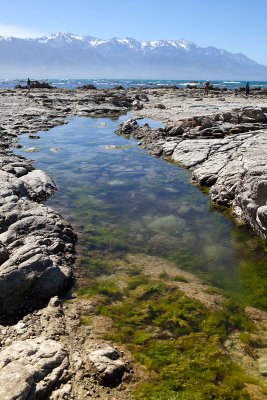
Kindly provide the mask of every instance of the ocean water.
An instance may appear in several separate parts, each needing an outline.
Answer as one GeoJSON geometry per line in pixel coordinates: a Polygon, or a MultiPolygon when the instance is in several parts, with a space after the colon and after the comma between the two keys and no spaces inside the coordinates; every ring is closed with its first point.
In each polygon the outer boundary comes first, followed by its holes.
{"type": "MultiPolygon", "coordinates": [[[[194,82],[189,80],[160,80],[120,79],[122,80],[114,79],[45,79],[45,81],[49,83],[53,86],[58,88],[71,89],[76,88],[80,86],[88,84],[92,84],[99,88],[111,88],[120,85],[126,89],[130,87],[138,87],[142,86],[153,87],[162,86],[160,85],[169,86],[175,85],[178,87],[185,88],[189,82],[194,82]]],[[[246,81],[221,81],[209,81],[215,87],[222,88],[226,88],[230,90],[234,90],[235,88],[246,87],[246,81]]],[[[8,79],[0,79],[0,89],[13,89],[16,84],[26,85],[27,79],[16,79],[12,80],[8,79]]],[[[250,87],[256,87],[260,86],[262,89],[267,88],[267,81],[250,81],[250,87]]],[[[199,86],[203,85],[204,81],[193,81],[199,86]]],[[[34,77],[30,77],[31,80],[34,80],[34,77]]]]}
{"type": "MultiPolygon", "coordinates": [[[[31,139],[28,134],[21,135],[18,140],[22,148],[13,150],[17,153],[35,160],[34,166],[48,172],[55,180],[59,190],[46,204],[65,215],[74,226],[79,235],[77,250],[78,256],[78,269],[85,279],[90,273],[92,266],[92,259],[103,259],[105,263],[115,259],[122,259],[126,255],[143,254],[157,256],[170,260],[187,271],[196,273],[212,285],[224,290],[241,302],[262,308],[267,310],[265,290],[267,277],[264,267],[267,261],[266,243],[247,228],[237,226],[210,203],[209,196],[190,183],[191,177],[190,173],[159,158],[154,158],[145,150],[139,147],[137,141],[127,136],[119,136],[114,133],[121,122],[129,118],[130,114],[117,119],[99,118],[71,117],[67,125],[56,127],[47,132],[38,132],[39,139],[31,139]],[[27,150],[34,147],[36,151],[29,154],[27,150]]],[[[152,126],[152,121],[142,120],[147,122],[152,126]]]]}

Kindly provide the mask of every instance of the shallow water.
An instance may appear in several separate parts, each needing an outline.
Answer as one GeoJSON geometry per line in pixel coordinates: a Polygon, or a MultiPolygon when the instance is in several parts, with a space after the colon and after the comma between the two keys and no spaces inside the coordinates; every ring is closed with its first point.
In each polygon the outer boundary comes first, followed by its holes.
{"type": "Polygon", "coordinates": [[[266,269],[267,259],[263,241],[251,232],[248,228],[235,226],[231,220],[210,206],[209,196],[201,192],[198,187],[190,183],[191,174],[161,159],[151,157],[148,152],[140,148],[135,140],[114,134],[120,122],[127,119],[127,115],[115,120],[104,118],[72,118],[68,125],[57,127],[48,132],[38,132],[39,140],[29,139],[27,134],[20,137],[19,142],[24,148],[14,151],[29,158],[25,150],[34,147],[40,149],[30,155],[35,161],[34,166],[48,172],[54,179],[59,189],[55,196],[46,203],[67,217],[80,233],[78,249],[81,268],[87,267],[93,254],[107,258],[118,258],[130,253],[145,253],[151,255],[158,255],[173,261],[186,270],[197,273],[211,284],[224,290],[241,302],[265,308],[264,291],[264,282],[266,287],[266,269]]]}

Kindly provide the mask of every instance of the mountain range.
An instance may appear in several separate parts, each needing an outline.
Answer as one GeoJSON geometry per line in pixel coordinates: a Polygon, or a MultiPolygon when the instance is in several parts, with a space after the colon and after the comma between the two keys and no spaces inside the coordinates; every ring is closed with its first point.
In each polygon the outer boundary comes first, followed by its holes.
{"type": "Polygon", "coordinates": [[[211,47],[204,48],[185,40],[161,40],[146,42],[142,42],[129,38],[116,38],[105,40],[89,36],[80,36],[69,33],[57,33],[46,37],[31,39],[23,39],[7,36],[0,36],[0,78],[24,78],[29,76],[37,79],[44,78],[83,78],[162,79],[214,79],[267,80],[267,67],[259,64],[240,53],[234,54],[222,49],[211,47]]]}

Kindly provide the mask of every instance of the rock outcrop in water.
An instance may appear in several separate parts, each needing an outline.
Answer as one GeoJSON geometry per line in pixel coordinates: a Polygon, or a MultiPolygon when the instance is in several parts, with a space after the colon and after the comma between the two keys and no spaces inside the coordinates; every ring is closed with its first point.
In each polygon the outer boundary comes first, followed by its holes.
{"type": "Polygon", "coordinates": [[[228,113],[216,114],[212,116],[198,116],[185,119],[158,129],[152,129],[146,124],[140,128],[135,118],[122,123],[118,131],[119,134],[130,134],[137,139],[145,140],[145,147],[154,155],[171,157],[178,165],[191,171],[194,179],[199,185],[211,187],[210,194],[212,201],[218,204],[231,207],[238,220],[248,224],[264,238],[267,238],[267,139],[266,135],[267,125],[267,107],[245,107],[228,113]]]}
{"type": "MultiPolygon", "coordinates": [[[[55,88],[48,83],[44,81],[31,81],[30,85],[31,87],[31,89],[52,89],[55,88]]],[[[16,89],[28,89],[28,87],[26,86],[21,85],[17,85],[13,88],[16,89]]]]}

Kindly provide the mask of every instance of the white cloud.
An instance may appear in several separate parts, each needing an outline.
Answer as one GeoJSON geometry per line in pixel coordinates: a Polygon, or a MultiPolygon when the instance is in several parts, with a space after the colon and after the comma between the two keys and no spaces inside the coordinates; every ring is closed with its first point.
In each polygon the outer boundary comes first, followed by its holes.
{"type": "Polygon", "coordinates": [[[41,37],[45,35],[44,33],[39,31],[39,32],[31,30],[27,28],[21,27],[20,26],[6,25],[0,24],[0,36],[11,36],[19,38],[32,38],[41,37]]]}

